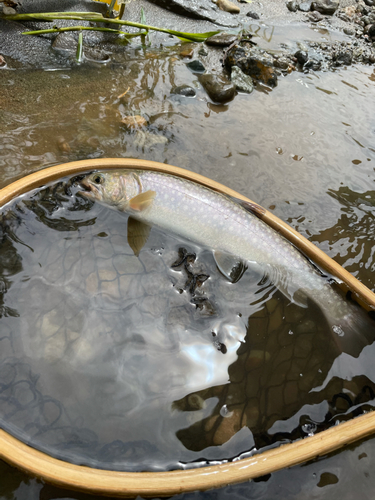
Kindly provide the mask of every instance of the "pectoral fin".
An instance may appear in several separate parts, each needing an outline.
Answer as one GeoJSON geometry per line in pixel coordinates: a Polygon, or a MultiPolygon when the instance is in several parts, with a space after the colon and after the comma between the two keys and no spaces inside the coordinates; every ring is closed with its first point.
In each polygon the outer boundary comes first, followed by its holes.
{"type": "Polygon", "coordinates": [[[214,251],[213,253],[216,264],[221,273],[230,281],[235,284],[242,276],[246,270],[247,266],[244,261],[235,256],[234,255],[219,251],[214,251]]]}
{"type": "Polygon", "coordinates": [[[141,211],[145,210],[148,206],[150,206],[154,199],[156,195],[156,191],[149,190],[148,191],[141,193],[134,197],[130,199],[129,203],[129,207],[134,210],[137,211],[141,211]]]}
{"type": "Polygon", "coordinates": [[[127,230],[127,236],[129,245],[132,249],[135,255],[139,256],[140,251],[143,247],[148,239],[151,228],[152,227],[148,225],[129,216],[127,230]]]}

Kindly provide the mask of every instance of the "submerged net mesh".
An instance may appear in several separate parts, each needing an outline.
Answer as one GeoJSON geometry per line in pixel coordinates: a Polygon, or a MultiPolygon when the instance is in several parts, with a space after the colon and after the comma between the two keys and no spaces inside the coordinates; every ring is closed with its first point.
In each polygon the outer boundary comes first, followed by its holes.
{"type": "MultiPolygon", "coordinates": [[[[153,228],[151,235],[139,258],[133,255],[126,238],[126,216],[93,204],[77,194],[79,177],[62,181],[25,195],[3,208],[0,221],[0,426],[25,442],[56,457],[76,463],[119,470],[157,470],[183,467],[242,456],[261,448],[306,436],[369,409],[373,403],[375,388],[371,371],[363,360],[357,361],[362,370],[333,369],[340,355],[321,312],[311,303],[307,309],[292,304],[265,279],[249,269],[236,284],[228,283],[218,271],[209,251],[153,228]]],[[[365,360],[370,359],[372,346],[368,346],[365,360]]]]}

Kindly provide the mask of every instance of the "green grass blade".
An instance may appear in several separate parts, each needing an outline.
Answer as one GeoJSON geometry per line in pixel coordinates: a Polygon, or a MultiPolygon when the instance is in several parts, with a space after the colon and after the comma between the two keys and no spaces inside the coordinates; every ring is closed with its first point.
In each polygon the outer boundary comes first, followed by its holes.
{"type": "Polygon", "coordinates": [[[188,33],[156,27],[141,23],[137,23],[119,19],[108,18],[104,18],[101,14],[93,12],[54,12],[52,13],[18,14],[10,16],[2,16],[6,19],[17,21],[39,20],[44,21],[49,21],[63,19],[68,20],[89,21],[109,24],[124,25],[142,29],[147,31],[150,30],[162,32],[169,34],[191,41],[202,42],[215,34],[219,33],[219,31],[215,31],[203,33],[188,33]]]}
{"type": "Polygon", "coordinates": [[[83,34],[81,30],[79,34],[76,56],[76,58],[77,62],[80,63],[82,62],[83,54],[83,34]]]}

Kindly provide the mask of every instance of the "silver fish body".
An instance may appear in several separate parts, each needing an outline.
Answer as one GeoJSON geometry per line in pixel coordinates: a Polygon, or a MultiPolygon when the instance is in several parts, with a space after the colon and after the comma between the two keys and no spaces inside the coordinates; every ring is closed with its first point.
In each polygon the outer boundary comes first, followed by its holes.
{"type": "Polygon", "coordinates": [[[357,320],[358,308],[342,298],[316,270],[312,264],[289,242],[238,203],[224,195],[193,182],[172,175],[150,171],[123,171],[96,172],[87,177],[83,184],[86,190],[83,194],[111,208],[126,212],[136,219],[149,225],[154,225],[214,250],[228,253],[248,262],[256,263],[289,298],[305,295],[315,302],[324,312],[335,335],[349,337],[353,329],[361,337],[360,329],[369,327],[366,316],[364,321],[359,319],[359,326],[352,326],[357,320]],[[142,194],[141,206],[131,201],[137,199],[142,194]],[[146,203],[147,193],[152,193],[146,203]]]}

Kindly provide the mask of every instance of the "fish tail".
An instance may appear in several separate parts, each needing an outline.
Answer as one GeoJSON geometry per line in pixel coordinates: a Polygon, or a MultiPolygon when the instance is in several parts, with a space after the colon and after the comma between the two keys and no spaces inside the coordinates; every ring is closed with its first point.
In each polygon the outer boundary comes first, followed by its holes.
{"type": "Polygon", "coordinates": [[[371,314],[355,303],[350,303],[347,311],[345,315],[339,318],[327,314],[326,318],[335,342],[340,352],[344,352],[354,357],[358,357],[365,346],[372,344],[375,340],[375,321],[371,314]]]}

